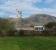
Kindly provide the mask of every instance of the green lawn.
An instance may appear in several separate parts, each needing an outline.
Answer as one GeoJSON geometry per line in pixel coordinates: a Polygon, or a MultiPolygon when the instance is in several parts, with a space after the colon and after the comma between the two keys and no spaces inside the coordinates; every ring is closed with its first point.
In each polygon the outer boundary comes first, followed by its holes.
{"type": "Polygon", "coordinates": [[[56,37],[49,37],[37,36],[33,37],[35,36],[29,37],[31,36],[27,37],[0,37],[0,50],[56,50],[56,37]]]}

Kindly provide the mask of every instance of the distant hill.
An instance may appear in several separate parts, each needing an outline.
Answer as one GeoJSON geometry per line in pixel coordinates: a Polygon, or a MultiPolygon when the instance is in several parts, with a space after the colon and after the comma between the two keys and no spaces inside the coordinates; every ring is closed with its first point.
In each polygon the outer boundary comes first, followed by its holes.
{"type": "MultiPolygon", "coordinates": [[[[33,25],[31,24],[36,25],[41,25],[45,24],[49,22],[56,22],[56,17],[54,16],[49,15],[45,14],[34,14],[36,15],[31,15],[31,16],[26,18],[22,18],[22,21],[24,22],[21,22],[25,24],[23,25],[33,25]]],[[[17,19],[15,18],[9,18],[10,21],[14,21],[15,24],[17,19]]],[[[19,22],[19,24],[20,24],[20,23],[19,22]]]]}
{"type": "Polygon", "coordinates": [[[56,22],[56,17],[54,16],[49,15],[45,14],[36,14],[34,15],[33,15],[29,17],[24,19],[23,22],[26,24],[30,24],[41,25],[45,24],[49,22],[56,22]]]}

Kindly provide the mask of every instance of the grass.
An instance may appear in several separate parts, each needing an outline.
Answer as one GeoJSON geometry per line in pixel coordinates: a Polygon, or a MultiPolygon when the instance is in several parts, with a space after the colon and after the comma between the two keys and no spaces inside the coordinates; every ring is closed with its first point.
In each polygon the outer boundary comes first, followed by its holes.
{"type": "Polygon", "coordinates": [[[48,37],[38,36],[32,36],[30,37],[0,37],[0,50],[56,50],[56,37],[50,37],[52,36],[48,37]]]}

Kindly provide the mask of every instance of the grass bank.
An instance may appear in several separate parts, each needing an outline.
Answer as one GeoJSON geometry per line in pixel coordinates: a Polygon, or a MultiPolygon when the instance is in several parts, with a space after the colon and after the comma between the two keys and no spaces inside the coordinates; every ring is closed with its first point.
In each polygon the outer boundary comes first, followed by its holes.
{"type": "Polygon", "coordinates": [[[28,37],[0,37],[0,50],[56,50],[56,37],[53,37],[49,36],[51,37],[38,36],[30,36],[28,37]]]}

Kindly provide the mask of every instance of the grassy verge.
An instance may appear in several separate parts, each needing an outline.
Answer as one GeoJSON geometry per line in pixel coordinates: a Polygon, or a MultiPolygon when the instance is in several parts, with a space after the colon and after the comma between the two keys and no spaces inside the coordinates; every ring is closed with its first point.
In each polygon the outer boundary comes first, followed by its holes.
{"type": "Polygon", "coordinates": [[[33,36],[31,37],[0,37],[0,50],[56,50],[56,37],[53,37],[49,36],[51,37],[38,36],[33,36]]]}

